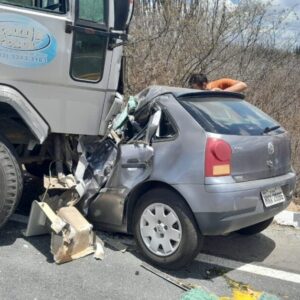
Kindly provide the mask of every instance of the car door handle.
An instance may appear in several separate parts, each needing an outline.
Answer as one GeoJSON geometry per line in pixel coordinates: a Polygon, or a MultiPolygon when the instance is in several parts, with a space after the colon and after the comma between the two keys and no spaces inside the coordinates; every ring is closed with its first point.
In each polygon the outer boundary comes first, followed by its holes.
{"type": "Polygon", "coordinates": [[[126,163],[122,164],[122,168],[146,168],[147,166],[148,165],[144,162],[141,162],[137,159],[128,159],[126,163]]]}

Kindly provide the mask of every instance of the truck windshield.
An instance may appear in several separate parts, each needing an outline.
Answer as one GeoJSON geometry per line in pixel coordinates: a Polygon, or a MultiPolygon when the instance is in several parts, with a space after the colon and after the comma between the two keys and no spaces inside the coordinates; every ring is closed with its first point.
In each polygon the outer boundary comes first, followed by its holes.
{"type": "Polygon", "coordinates": [[[278,123],[277,123],[270,117],[254,106],[243,100],[222,98],[211,98],[207,99],[199,98],[182,98],[178,100],[183,106],[203,128],[205,131],[213,133],[231,135],[238,135],[243,136],[250,135],[255,136],[264,134],[266,128],[276,128],[282,132],[283,132],[278,123]]]}
{"type": "Polygon", "coordinates": [[[106,23],[105,6],[104,0],[79,0],[79,14],[78,18],[81,20],[95,23],[100,24],[104,24],[106,23]]]}

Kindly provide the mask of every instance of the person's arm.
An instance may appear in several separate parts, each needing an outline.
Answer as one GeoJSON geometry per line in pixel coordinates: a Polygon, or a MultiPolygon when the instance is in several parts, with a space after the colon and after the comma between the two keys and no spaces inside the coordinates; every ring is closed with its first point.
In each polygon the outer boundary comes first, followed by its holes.
{"type": "Polygon", "coordinates": [[[235,84],[225,89],[225,91],[234,92],[242,92],[246,90],[247,88],[247,84],[241,81],[237,81],[235,84]]]}
{"type": "Polygon", "coordinates": [[[211,90],[220,90],[232,92],[240,92],[244,91],[247,87],[247,86],[244,82],[228,78],[224,78],[214,81],[210,82],[208,85],[208,89],[211,90]]]}

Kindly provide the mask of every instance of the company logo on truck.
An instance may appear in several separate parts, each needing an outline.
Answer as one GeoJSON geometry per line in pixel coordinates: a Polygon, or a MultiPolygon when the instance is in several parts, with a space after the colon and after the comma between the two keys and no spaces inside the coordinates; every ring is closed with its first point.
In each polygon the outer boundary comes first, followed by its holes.
{"type": "Polygon", "coordinates": [[[57,44],[55,39],[48,29],[33,19],[23,16],[15,14],[2,13],[0,16],[0,63],[16,67],[27,68],[35,68],[49,64],[56,56],[57,44]]]}

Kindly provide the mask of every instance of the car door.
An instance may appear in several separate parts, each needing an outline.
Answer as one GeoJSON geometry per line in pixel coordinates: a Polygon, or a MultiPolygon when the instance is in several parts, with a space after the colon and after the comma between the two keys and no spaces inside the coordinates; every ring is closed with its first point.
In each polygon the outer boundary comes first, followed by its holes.
{"type": "Polygon", "coordinates": [[[150,142],[158,128],[161,118],[161,112],[159,109],[151,116],[147,126],[144,131],[143,139],[132,140],[131,143],[119,145],[117,157],[113,170],[107,183],[106,188],[102,189],[99,195],[91,204],[89,208],[89,219],[94,223],[107,224],[110,226],[121,226],[123,221],[125,202],[128,195],[136,186],[145,181],[151,176],[153,170],[154,150],[150,142]]]}
{"type": "Polygon", "coordinates": [[[122,226],[125,203],[125,199],[133,187],[146,180],[151,175],[152,169],[154,152],[152,147],[147,145],[138,143],[139,144],[125,144],[120,146],[118,150],[118,154],[114,169],[106,186],[106,188],[102,189],[99,195],[91,204],[89,210],[89,219],[94,223],[98,223],[107,224],[115,226],[122,226]]]}

